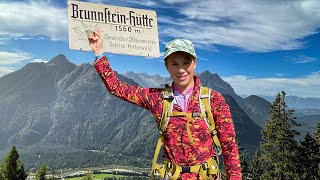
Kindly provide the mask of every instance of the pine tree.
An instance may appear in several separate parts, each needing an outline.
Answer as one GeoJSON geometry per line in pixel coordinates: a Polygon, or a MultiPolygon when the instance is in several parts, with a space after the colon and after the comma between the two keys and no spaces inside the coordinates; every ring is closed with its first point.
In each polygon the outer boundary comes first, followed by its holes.
{"type": "Polygon", "coordinates": [[[317,144],[320,145],[320,121],[317,125],[317,128],[315,134],[314,132],[314,137],[317,144]]]}
{"type": "Polygon", "coordinates": [[[23,164],[19,157],[18,151],[17,151],[15,146],[13,146],[8,154],[5,159],[2,165],[1,166],[1,170],[0,174],[2,174],[2,178],[7,180],[24,180],[27,178],[28,174],[25,172],[23,164]]]}
{"type": "Polygon", "coordinates": [[[244,150],[243,148],[238,141],[237,141],[239,153],[240,162],[242,175],[242,179],[244,180],[249,179],[250,175],[250,173],[249,164],[248,164],[246,159],[244,150]]]}
{"type": "Polygon", "coordinates": [[[264,168],[263,161],[261,161],[261,151],[260,146],[256,151],[251,161],[250,170],[252,179],[260,179],[259,177],[263,174],[264,168]]]}
{"type": "Polygon", "coordinates": [[[17,176],[18,178],[16,179],[22,180],[27,179],[28,175],[29,174],[25,172],[25,169],[23,164],[21,160],[19,160],[17,161],[18,167],[17,176]]]}
{"type": "Polygon", "coordinates": [[[314,179],[320,179],[320,177],[318,174],[318,165],[320,162],[320,155],[319,157],[320,152],[319,150],[320,146],[316,143],[315,137],[314,139],[308,132],[301,143],[300,150],[301,154],[300,157],[302,157],[301,160],[301,168],[302,166],[305,172],[302,174],[302,178],[300,179],[307,179],[305,180],[314,179]]]}
{"type": "Polygon", "coordinates": [[[38,180],[46,180],[46,177],[45,177],[47,174],[47,166],[43,163],[37,172],[35,176],[35,179],[38,180]]]}
{"type": "Polygon", "coordinates": [[[292,180],[300,178],[300,173],[298,155],[298,143],[294,140],[295,136],[299,134],[293,127],[298,125],[295,120],[293,116],[294,111],[287,108],[285,101],[285,92],[282,92],[277,95],[272,105],[271,115],[264,128],[262,131],[261,154],[259,158],[260,165],[262,165],[263,172],[259,178],[259,179],[263,179],[282,180],[288,179],[292,180]]]}
{"type": "MultiPolygon", "coordinates": [[[[317,125],[317,128],[315,133],[314,134],[314,138],[319,148],[318,150],[318,154],[317,156],[320,160],[320,121],[317,125]]],[[[318,163],[318,176],[320,176],[320,163],[318,163]]]]}

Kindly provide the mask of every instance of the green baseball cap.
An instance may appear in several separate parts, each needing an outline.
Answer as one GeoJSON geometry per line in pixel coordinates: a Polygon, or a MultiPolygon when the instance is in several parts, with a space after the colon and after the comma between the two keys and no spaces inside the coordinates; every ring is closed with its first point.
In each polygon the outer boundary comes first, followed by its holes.
{"type": "Polygon", "coordinates": [[[191,41],[190,40],[182,39],[174,39],[166,44],[165,48],[164,59],[165,59],[170,55],[175,52],[176,52],[180,51],[185,52],[195,57],[196,59],[196,53],[193,45],[191,41]]]}

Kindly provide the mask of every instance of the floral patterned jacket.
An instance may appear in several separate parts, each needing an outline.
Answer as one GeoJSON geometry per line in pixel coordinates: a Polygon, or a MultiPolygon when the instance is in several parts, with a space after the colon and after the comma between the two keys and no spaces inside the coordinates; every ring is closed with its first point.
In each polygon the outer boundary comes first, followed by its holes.
{"type": "MultiPolygon", "coordinates": [[[[213,144],[211,135],[205,122],[203,119],[193,121],[190,126],[190,129],[194,143],[192,146],[190,142],[186,130],[186,121],[185,117],[171,117],[167,127],[163,148],[164,156],[176,164],[188,166],[200,164],[217,153],[215,151],[212,147],[213,144]]],[[[107,58],[104,56],[95,61],[94,64],[96,70],[110,93],[124,100],[149,110],[153,115],[158,126],[159,126],[161,119],[163,105],[162,90],[161,88],[143,88],[138,86],[134,86],[120,81],[110,66],[107,58]]],[[[235,133],[234,127],[229,108],[222,95],[212,89],[210,100],[212,111],[215,121],[219,139],[222,147],[222,152],[228,179],[233,180],[241,179],[241,172],[235,133]]],[[[200,80],[196,77],[194,77],[195,81],[194,91],[188,100],[187,108],[187,112],[200,112],[200,106],[198,97],[200,93],[200,80]]],[[[179,179],[190,180],[201,179],[197,173],[182,173],[179,179]]],[[[182,112],[182,108],[175,104],[174,103],[173,112],[178,111],[182,112]]]]}

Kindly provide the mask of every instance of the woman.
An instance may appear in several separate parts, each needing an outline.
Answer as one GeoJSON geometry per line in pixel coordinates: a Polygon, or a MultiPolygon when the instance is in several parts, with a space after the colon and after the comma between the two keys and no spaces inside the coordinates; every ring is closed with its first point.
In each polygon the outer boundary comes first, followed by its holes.
{"type": "MultiPolygon", "coordinates": [[[[186,179],[190,180],[201,179],[218,179],[217,175],[209,174],[209,169],[215,167],[212,163],[213,156],[217,155],[216,149],[213,148],[214,141],[211,135],[210,129],[202,116],[192,116],[195,114],[202,114],[200,98],[201,94],[201,87],[200,80],[193,74],[196,67],[196,54],[193,45],[190,41],[182,39],[175,39],[167,44],[164,57],[165,65],[173,81],[172,86],[172,95],[168,98],[172,104],[172,113],[179,115],[169,117],[163,132],[163,150],[164,164],[165,174],[161,176],[168,179],[186,179]],[[182,114],[193,114],[188,117],[182,114]],[[207,175],[202,175],[204,171],[207,175]]],[[[111,68],[108,60],[103,53],[103,36],[99,27],[88,39],[91,47],[96,56],[96,60],[94,65],[103,82],[110,93],[124,100],[150,110],[154,117],[160,130],[162,126],[162,122],[165,98],[163,88],[143,88],[138,86],[134,86],[121,82],[111,68]]],[[[220,141],[227,175],[228,179],[236,180],[241,179],[240,165],[237,146],[235,141],[236,137],[234,127],[229,108],[220,94],[214,90],[210,90],[210,102],[209,100],[210,112],[214,119],[216,127],[216,131],[220,141]]],[[[158,170],[153,172],[159,174],[158,170]]]]}

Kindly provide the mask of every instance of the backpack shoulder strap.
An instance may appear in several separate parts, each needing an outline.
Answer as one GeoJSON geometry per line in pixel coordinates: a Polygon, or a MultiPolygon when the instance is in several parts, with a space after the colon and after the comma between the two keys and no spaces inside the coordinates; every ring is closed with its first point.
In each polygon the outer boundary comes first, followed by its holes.
{"type": "Polygon", "coordinates": [[[173,92],[171,87],[170,86],[166,84],[164,89],[163,90],[163,109],[162,114],[161,121],[159,125],[159,130],[160,134],[156,147],[154,154],[150,176],[150,180],[154,180],[155,176],[161,172],[159,169],[163,168],[162,166],[158,165],[157,164],[158,156],[160,152],[160,150],[164,141],[164,137],[163,132],[165,132],[169,119],[168,113],[171,113],[172,111],[173,105],[173,101],[174,97],[172,92],[173,92]]]}
{"type": "Polygon", "coordinates": [[[217,131],[215,125],[215,123],[212,112],[210,100],[211,94],[211,89],[207,87],[201,87],[200,91],[200,103],[201,113],[205,112],[206,116],[205,120],[209,130],[211,132],[214,145],[217,151],[217,155],[219,155],[223,152],[222,151],[219,139],[218,140],[217,131]]]}
{"type": "Polygon", "coordinates": [[[165,131],[169,121],[169,118],[168,113],[171,113],[173,108],[173,101],[174,97],[172,89],[173,88],[166,84],[164,89],[163,90],[163,108],[161,120],[159,128],[160,133],[164,132],[165,131]]]}

